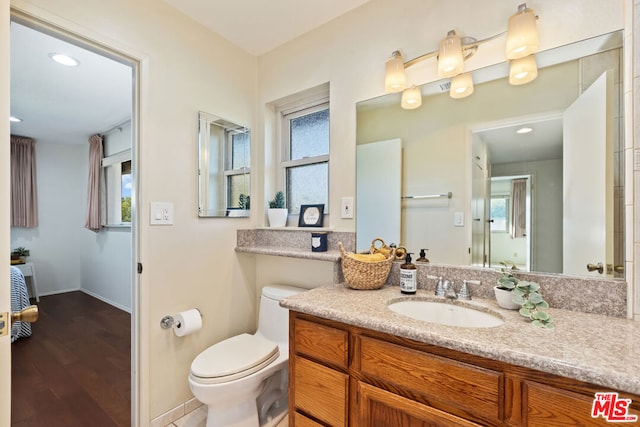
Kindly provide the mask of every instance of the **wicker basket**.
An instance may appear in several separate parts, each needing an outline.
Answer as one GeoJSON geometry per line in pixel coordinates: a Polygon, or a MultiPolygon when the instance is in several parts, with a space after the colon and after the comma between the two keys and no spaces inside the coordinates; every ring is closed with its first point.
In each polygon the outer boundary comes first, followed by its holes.
{"type": "Polygon", "coordinates": [[[395,258],[395,249],[391,247],[391,251],[385,260],[370,262],[366,262],[355,259],[349,256],[340,241],[338,244],[341,256],[342,271],[346,282],[349,287],[353,289],[364,290],[380,289],[385,283],[388,277],[392,265],[395,258]]]}

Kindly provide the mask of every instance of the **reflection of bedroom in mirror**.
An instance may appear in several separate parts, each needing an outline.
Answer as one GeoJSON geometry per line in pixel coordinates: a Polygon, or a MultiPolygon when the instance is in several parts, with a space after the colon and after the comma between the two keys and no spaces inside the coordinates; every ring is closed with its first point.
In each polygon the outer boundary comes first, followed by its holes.
{"type": "MultiPolygon", "coordinates": [[[[358,103],[357,108],[357,145],[399,138],[402,143],[402,195],[454,193],[451,199],[402,200],[401,209],[401,234],[399,243],[411,250],[429,248],[430,260],[435,263],[499,267],[501,261],[514,262],[521,270],[607,277],[625,277],[616,267],[623,265],[624,253],[623,188],[624,169],[622,132],[613,130],[622,126],[622,109],[612,103],[622,103],[622,35],[617,32],[538,54],[539,75],[535,81],[523,86],[512,86],[498,74],[505,73],[505,65],[501,64],[474,72],[474,95],[463,99],[451,99],[443,80],[424,86],[422,108],[404,111],[399,105],[397,93],[358,103]],[[523,198],[514,199],[513,182],[524,178],[523,198]],[[603,273],[588,271],[587,265],[599,263],[611,268],[603,273]],[[586,212],[593,213],[592,223],[577,223],[577,219],[586,220],[586,212]],[[453,219],[464,218],[462,226],[453,219]],[[595,103],[595,111],[586,106],[595,103]]],[[[357,191],[367,184],[357,181],[357,191]]]]}
{"type": "Polygon", "coordinates": [[[198,174],[198,213],[200,217],[248,217],[250,208],[250,130],[246,127],[236,124],[217,116],[199,111],[198,154],[199,169],[198,174]]]}

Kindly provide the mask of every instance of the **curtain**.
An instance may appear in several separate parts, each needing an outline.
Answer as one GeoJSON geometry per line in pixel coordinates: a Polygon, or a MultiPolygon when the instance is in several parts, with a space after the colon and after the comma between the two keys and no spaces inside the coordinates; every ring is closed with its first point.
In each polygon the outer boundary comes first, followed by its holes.
{"type": "Polygon", "coordinates": [[[526,189],[527,179],[524,178],[512,180],[511,209],[511,216],[510,233],[511,237],[515,238],[526,237],[526,189]]]}
{"type": "Polygon", "coordinates": [[[12,135],[10,139],[11,187],[11,227],[18,227],[33,228],[38,226],[37,209],[35,147],[36,141],[30,138],[21,137],[12,135]]]}
{"type": "Polygon", "coordinates": [[[100,230],[102,222],[102,205],[101,201],[102,183],[102,167],[103,147],[102,143],[103,139],[100,135],[94,135],[89,138],[89,171],[87,197],[87,205],[85,221],[85,228],[97,232],[100,230]]]}

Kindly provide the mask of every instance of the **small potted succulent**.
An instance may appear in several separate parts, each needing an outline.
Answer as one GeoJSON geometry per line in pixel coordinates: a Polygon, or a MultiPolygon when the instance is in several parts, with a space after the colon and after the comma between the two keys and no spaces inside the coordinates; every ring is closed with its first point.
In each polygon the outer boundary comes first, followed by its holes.
{"type": "Polygon", "coordinates": [[[539,284],[535,282],[521,281],[512,273],[518,269],[514,265],[502,262],[503,266],[501,270],[502,275],[498,280],[498,285],[494,287],[497,302],[502,308],[515,309],[519,308],[520,315],[529,319],[536,326],[550,329],[554,328],[552,317],[545,311],[550,306],[542,297],[539,284]]]}
{"type": "Polygon", "coordinates": [[[24,247],[17,247],[11,251],[11,260],[19,260],[23,262],[25,262],[27,257],[30,256],[30,250],[29,250],[24,247]]]}
{"type": "Polygon", "coordinates": [[[268,212],[269,224],[272,227],[282,227],[286,226],[288,211],[285,204],[285,199],[284,192],[278,190],[275,194],[274,199],[268,202],[269,206],[268,212]]]}

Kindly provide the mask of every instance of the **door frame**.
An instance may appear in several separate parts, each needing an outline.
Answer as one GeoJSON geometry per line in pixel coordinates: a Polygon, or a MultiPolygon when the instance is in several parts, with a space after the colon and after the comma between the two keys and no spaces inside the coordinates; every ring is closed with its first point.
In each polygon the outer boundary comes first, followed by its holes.
{"type": "MultiPolygon", "coordinates": [[[[132,162],[132,213],[131,236],[132,261],[131,282],[132,287],[131,328],[131,426],[145,425],[142,421],[141,388],[141,342],[140,338],[141,322],[141,307],[140,276],[138,272],[138,261],[140,257],[141,228],[140,213],[140,154],[140,129],[141,79],[143,62],[142,55],[125,51],[120,47],[112,47],[107,43],[96,41],[97,37],[89,37],[82,34],[82,30],[65,28],[54,18],[44,20],[31,13],[8,6],[8,0],[0,0],[7,3],[8,14],[4,20],[6,27],[1,29],[6,35],[7,60],[10,53],[9,35],[11,22],[15,21],[56,38],[64,40],[131,67],[132,71],[132,114],[131,118],[132,134],[131,148],[132,162]]],[[[0,413],[8,414],[7,421],[0,416],[0,425],[9,425],[11,417],[11,380],[8,381],[8,399],[4,398],[4,393],[0,392],[0,413]]],[[[9,357],[9,375],[6,377],[10,379],[10,338],[8,338],[9,348],[5,352],[4,343],[0,340],[0,372],[4,375],[6,366],[4,357],[8,351],[9,357]]],[[[7,126],[4,134],[6,138],[6,157],[5,163],[9,163],[9,146],[8,141],[10,130],[7,121],[0,126],[7,126]]],[[[0,214],[0,220],[4,221],[5,231],[10,229],[7,209],[0,214]]],[[[7,79],[0,75],[3,79],[2,84],[9,88],[10,61],[6,60],[7,79]]],[[[10,107],[10,98],[6,96],[7,101],[0,106],[0,111],[8,111],[4,116],[8,118],[10,107]]],[[[8,232],[4,248],[7,260],[10,237],[8,232]]],[[[9,174],[5,173],[6,182],[1,182],[8,190],[9,174]]],[[[4,198],[8,207],[9,204],[9,193],[4,198]]],[[[3,44],[0,48],[0,54],[5,56],[3,44]]],[[[0,18],[4,18],[4,4],[0,14],[0,18]]],[[[4,266],[6,273],[5,278],[9,275],[8,266],[4,266]]],[[[6,291],[10,293],[9,280],[6,291]]],[[[5,308],[0,305],[0,313],[5,308]]],[[[5,127],[0,127],[1,132],[5,127]]],[[[4,287],[0,292],[5,292],[4,287]]]]}

